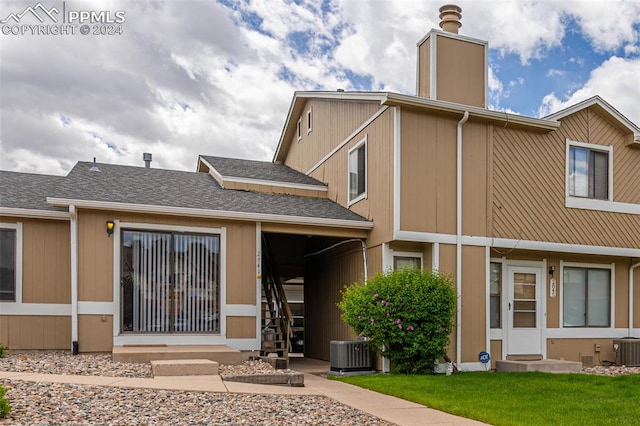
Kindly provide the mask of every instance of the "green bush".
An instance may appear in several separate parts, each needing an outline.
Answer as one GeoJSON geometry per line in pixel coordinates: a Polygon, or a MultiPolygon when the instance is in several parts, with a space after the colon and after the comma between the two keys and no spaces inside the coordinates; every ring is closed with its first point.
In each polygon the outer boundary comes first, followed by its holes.
{"type": "Polygon", "coordinates": [[[5,417],[11,410],[9,403],[5,398],[4,395],[5,395],[7,391],[8,390],[1,385],[0,386],[0,418],[5,417]]]}
{"type": "Polygon", "coordinates": [[[2,358],[6,357],[8,349],[8,348],[1,343],[0,344],[0,358],[2,358]]]}
{"type": "Polygon", "coordinates": [[[368,338],[371,348],[377,353],[391,359],[392,372],[408,374],[434,374],[434,361],[445,355],[453,325],[453,320],[456,309],[456,293],[451,279],[435,273],[424,273],[416,269],[405,269],[378,275],[364,285],[356,283],[346,287],[342,292],[343,299],[338,305],[342,312],[342,319],[362,337],[368,338]]]}

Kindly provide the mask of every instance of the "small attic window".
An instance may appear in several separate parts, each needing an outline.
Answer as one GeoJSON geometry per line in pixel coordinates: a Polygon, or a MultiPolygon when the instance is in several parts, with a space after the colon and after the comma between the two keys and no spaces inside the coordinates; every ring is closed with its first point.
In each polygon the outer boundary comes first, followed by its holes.
{"type": "Polygon", "coordinates": [[[307,127],[307,134],[311,133],[312,131],[312,125],[313,119],[312,108],[309,108],[306,115],[307,127]]]}
{"type": "Polygon", "coordinates": [[[302,117],[300,117],[297,123],[297,141],[300,142],[302,138],[302,117]]]}

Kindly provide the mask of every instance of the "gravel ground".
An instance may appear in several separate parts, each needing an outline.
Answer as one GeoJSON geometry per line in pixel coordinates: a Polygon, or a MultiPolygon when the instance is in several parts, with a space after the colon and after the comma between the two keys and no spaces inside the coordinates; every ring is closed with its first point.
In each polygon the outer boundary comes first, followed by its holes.
{"type": "MultiPolygon", "coordinates": [[[[78,425],[92,424],[113,425],[297,425],[391,425],[387,422],[323,396],[259,395],[118,388],[10,380],[2,380],[1,384],[8,389],[6,396],[12,407],[12,413],[0,423],[15,425],[51,425],[55,424],[78,425]]],[[[113,376],[118,377],[151,377],[150,365],[146,364],[113,363],[109,355],[72,355],[67,352],[32,352],[28,353],[14,353],[0,360],[0,370],[56,374],[113,376]]],[[[255,361],[236,366],[220,366],[220,374],[267,374],[275,371],[270,364],[255,361]]]]}
{"type": "MultiPolygon", "coordinates": [[[[4,380],[1,384],[8,388],[7,397],[12,407],[12,413],[0,422],[4,424],[29,424],[48,425],[52,424],[157,425],[207,424],[264,425],[390,425],[384,421],[325,397],[317,396],[296,396],[227,394],[102,387],[66,384],[4,380]]],[[[73,355],[61,352],[48,352],[11,353],[8,357],[0,359],[0,370],[75,375],[93,375],[123,377],[151,377],[150,365],[143,364],[114,363],[109,355],[73,355]]],[[[237,366],[220,366],[220,374],[267,374],[275,371],[271,365],[263,362],[253,361],[237,366]]],[[[582,373],[605,375],[640,374],[640,367],[608,366],[585,367],[582,373]]]]}

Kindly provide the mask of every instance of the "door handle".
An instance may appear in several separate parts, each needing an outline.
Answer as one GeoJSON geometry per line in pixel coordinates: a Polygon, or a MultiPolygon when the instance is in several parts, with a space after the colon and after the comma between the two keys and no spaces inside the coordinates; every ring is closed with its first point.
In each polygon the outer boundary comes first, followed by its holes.
{"type": "Polygon", "coordinates": [[[511,310],[511,304],[509,301],[508,306],[508,310],[511,310]]]}

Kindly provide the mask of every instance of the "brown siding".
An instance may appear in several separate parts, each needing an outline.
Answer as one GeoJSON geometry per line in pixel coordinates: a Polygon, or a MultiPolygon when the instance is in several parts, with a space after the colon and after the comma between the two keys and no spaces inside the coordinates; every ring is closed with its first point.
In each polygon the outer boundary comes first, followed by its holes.
{"type": "Polygon", "coordinates": [[[613,350],[613,339],[547,339],[547,359],[562,359],[572,361],[581,361],[581,355],[586,356],[593,356],[593,360],[596,365],[602,363],[599,361],[615,361],[615,354],[613,350]],[[595,353],[595,344],[600,344],[600,353],[595,353]]]}
{"type": "Polygon", "coordinates": [[[368,248],[367,252],[367,256],[368,276],[372,277],[382,272],[383,272],[382,255],[382,244],[374,247],[368,248]]]}
{"type": "Polygon", "coordinates": [[[78,320],[78,339],[80,352],[111,352],[113,345],[113,316],[109,315],[79,315],[78,320]]]}
{"type": "Polygon", "coordinates": [[[486,349],[486,300],[485,267],[485,247],[478,247],[462,246],[462,295],[461,299],[462,321],[462,338],[461,342],[462,348],[462,362],[478,362],[478,353],[486,349]]]}
{"type": "Polygon", "coordinates": [[[480,107],[484,107],[485,88],[486,84],[485,77],[486,70],[484,45],[437,35],[437,90],[436,95],[437,99],[452,102],[480,107]]]}
{"type": "Polygon", "coordinates": [[[256,338],[256,317],[247,317],[227,316],[227,338],[256,338]]]}
{"type": "Polygon", "coordinates": [[[358,249],[349,249],[325,256],[316,256],[309,258],[305,265],[305,353],[306,357],[329,360],[330,340],[351,340],[355,338],[354,332],[340,319],[341,312],[336,305],[341,299],[341,291],[345,286],[355,282],[362,282],[363,272],[362,252],[358,249]]]}
{"type": "Polygon", "coordinates": [[[70,317],[49,316],[0,316],[0,342],[6,345],[13,350],[69,350],[71,347],[71,321],[70,317]]]}
{"type": "MultiPolygon", "coordinates": [[[[440,244],[439,247],[439,273],[449,276],[455,283],[456,275],[456,245],[440,244]]],[[[450,337],[450,342],[447,353],[452,359],[456,360],[456,333],[455,328],[450,337]]]]}
{"type": "Polygon", "coordinates": [[[483,123],[467,122],[463,128],[463,149],[462,168],[463,172],[462,231],[463,235],[486,236],[488,231],[487,226],[487,213],[488,159],[487,155],[488,149],[488,126],[483,123]]]}
{"type": "Polygon", "coordinates": [[[456,205],[456,119],[422,114],[416,111],[403,109],[401,115],[401,153],[400,226],[401,230],[428,232],[455,233],[456,205]]]}
{"type": "MultiPolygon", "coordinates": [[[[380,104],[375,102],[337,101],[315,99],[307,101],[302,110],[303,117],[302,138],[298,143],[295,131],[285,162],[288,166],[305,173],[340,143],[380,109],[380,104]],[[312,108],[313,120],[312,132],[307,135],[306,114],[310,107],[312,108]]],[[[292,117],[293,125],[297,122],[298,117],[292,117]]]]}
{"type": "Polygon", "coordinates": [[[206,219],[171,216],[145,215],[120,212],[84,211],[79,212],[79,301],[112,301],[113,263],[113,238],[106,235],[105,220],[117,219],[122,222],[159,224],[215,228],[226,227],[227,233],[227,277],[227,304],[256,304],[255,251],[255,225],[251,223],[219,221],[206,219]]]}
{"type": "Polygon", "coordinates": [[[328,184],[329,191],[328,198],[342,205],[347,206],[348,176],[348,150],[358,144],[367,135],[367,197],[350,206],[350,210],[376,223],[370,234],[367,244],[373,246],[389,240],[391,235],[393,208],[393,109],[390,108],[361,132],[354,137],[340,150],[313,172],[311,176],[328,184]]]}
{"type": "Polygon", "coordinates": [[[587,108],[561,120],[563,124],[557,131],[542,135],[495,127],[493,133],[493,201],[492,212],[494,237],[617,247],[640,247],[640,216],[634,215],[565,208],[565,166],[566,139],[604,145],[613,145],[614,159],[614,201],[639,202],[640,194],[637,184],[640,174],[637,166],[640,162],[640,151],[625,147],[626,136],[614,127],[605,125],[606,120],[595,111],[587,108]]]}
{"type": "Polygon", "coordinates": [[[502,358],[502,340],[492,340],[491,339],[490,344],[491,367],[493,369],[497,368],[496,367],[495,364],[496,360],[501,360],[502,358]]]}
{"type": "Polygon", "coordinates": [[[640,328],[640,302],[638,302],[640,299],[640,267],[634,270],[634,286],[633,290],[634,298],[634,307],[633,311],[634,313],[633,317],[634,321],[633,328],[640,328]]]}
{"type": "Polygon", "coordinates": [[[111,212],[81,211],[78,215],[78,297],[80,301],[113,301],[113,237],[108,236],[106,232],[106,221],[114,219],[115,215],[111,212]]]}
{"type": "Polygon", "coordinates": [[[430,94],[430,38],[427,38],[418,48],[418,73],[417,80],[418,78],[417,90],[418,96],[428,98],[430,94]]]}
{"type": "Polygon", "coordinates": [[[23,303],[70,303],[70,225],[68,221],[40,220],[20,219],[23,224],[23,303]]]}

